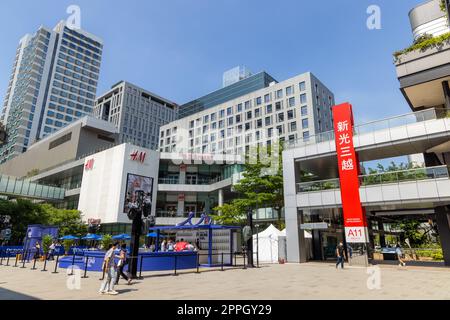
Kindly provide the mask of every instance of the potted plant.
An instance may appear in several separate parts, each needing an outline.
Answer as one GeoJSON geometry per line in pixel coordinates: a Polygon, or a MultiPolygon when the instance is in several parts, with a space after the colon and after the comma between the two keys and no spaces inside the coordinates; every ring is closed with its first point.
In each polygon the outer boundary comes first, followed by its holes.
{"type": "Polygon", "coordinates": [[[53,237],[52,236],[47,234],[48,235],[44,235],[42,239],[42,245],[44,256],[42,257],[46,260],[49,252],[49,249],[53,241],[53,237]]]}
{"type": "Polygon", "coordinates": [[[63,246],[65,251],[64,255],[67,256],[70,250],[74,243],[74,240],[64,240],[63,242],[63,246]]]}
{"type": "Polygon", "coordinates": [[[103,235],[102,238],[101,243],[103,251],[104,250],[108,250],[110,244],[112,244],[113,240],[111,235],[107,234],[105,235],[103,235]]]}

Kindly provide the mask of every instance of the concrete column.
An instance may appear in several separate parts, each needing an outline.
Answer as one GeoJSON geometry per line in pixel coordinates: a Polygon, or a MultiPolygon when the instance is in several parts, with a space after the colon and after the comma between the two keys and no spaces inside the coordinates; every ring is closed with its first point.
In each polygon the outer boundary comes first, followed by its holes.
{"type": "MultiPolygon", "coordinates": [[[[182,217],[184,214],[185,201],[180,199],[180,196],[182,195],[179,195],[178,203],[177,208],[177,215],[178,217],[182,217]]],[[[183,198],[184,200],[184,197],[183,198]]]]}
{"type": "Polygon", "coordinates": [[[185,184],[186,182],[186,172],[187,168],[186,165],[182,164],[183,165],[180,165],[179,182],[179,184],[185,184]]]}
{"type": "Polygon", "coordinates": [[[380,246],[382,247],[386,247],[386,244],[384,232],[384,225],[382,219],[378,220],[378,228],[380,232],[379,231],[380,237],[380,246]]]}
{"type": "Polygon", "coordinates": [[[285,212],[287,251],[287,261],[293,263],[293,262],[302,263],[307,261],[306,245],[304,235],[304,231],[300,229],[301,219],[297,207],[297,199],[296,184],[297,180],[295,166],[294,155],[293,150],[288,150],[283,153],[283,165],[284,187],[285,208],[285,212]]]}
{"type": "Polygon", "coordinates": [[[446,266],[450,266],[450,213],[447,207],[438,207],[435,209],[436,213],[436,220],[438,228],[439,236],[443,252],[445,264],[446,266]]]}
{"type": "Polygon", "coordinates": [[[445,100],[445,108],[450,110],[450,89],[448,81],[443,81],[442,83],[443,89],[445,100]]]}
{"type": "Polygon", "coordinates": [[[218,206],[223,206],[224,202],[224,191],[223,189],[219,189],[218,194],[218,206]]]}

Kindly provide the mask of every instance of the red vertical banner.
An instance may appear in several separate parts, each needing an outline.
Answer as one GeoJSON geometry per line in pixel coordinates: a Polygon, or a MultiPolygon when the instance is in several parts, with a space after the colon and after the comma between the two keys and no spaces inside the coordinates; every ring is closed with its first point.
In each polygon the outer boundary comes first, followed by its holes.
{"type": "Polygon", "coordinates": [[[341,195],[343,210],[344,224],[347,243],[368,243],[368,237],[367,222],[364,208],[362,208],[359,191],[359,177],[360,171],[358,158],[354,148],[353,137],[353,129],[354,123],[353,119],[352,106],[348,102],[334,107],[333,108],[334,130],[339,171],[341,195]]]}

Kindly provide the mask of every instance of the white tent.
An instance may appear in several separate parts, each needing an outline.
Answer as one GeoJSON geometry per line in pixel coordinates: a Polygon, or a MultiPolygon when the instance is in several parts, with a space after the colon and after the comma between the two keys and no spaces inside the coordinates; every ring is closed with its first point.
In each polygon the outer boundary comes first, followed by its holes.
{"type": "Polygon", "coordinates": [[[258,257],[260,263],[278,263],[278,246],[279,236],[286,236],[274,226],[270,225],[267,229],[261,232],[257,235],[253,235],[253,246],[255,254],[254,257],[256,260],[256,252],[258,249],[259,253],[258,257]]]}

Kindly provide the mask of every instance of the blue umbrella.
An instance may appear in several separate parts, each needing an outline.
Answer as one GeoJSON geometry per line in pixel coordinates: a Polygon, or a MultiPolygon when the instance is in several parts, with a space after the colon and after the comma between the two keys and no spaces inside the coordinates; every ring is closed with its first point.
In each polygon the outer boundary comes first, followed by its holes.
{"type": "Polygon", "coordinates": [[[119,235],[113,236],[112,239],[117,240],[130,240],[131,238],[132,237],[126,234],[121,234],[119,235]]]}
{"type": "MultiPolygon", "coordinates": [[[[151,233],[147,234],[147,237],[156,238],[157,238],[157,233],[151,233]]],[[[166,236],[161,234],[159,236],[160,238],[164,238],[168,236],[166,236]]]]}
{"type": "Polygon", "coordinates": [[[61,237],[60,240],[77,240],[80,238],[70,235],[66,235],[68,236],[61,237]]]}
{"type": "Polygon", "coordinates": [[[80,239],[84,240],[101,240],[102,238],[102,236],[94,234],[89,234],[84,237],[80,239]]]}

